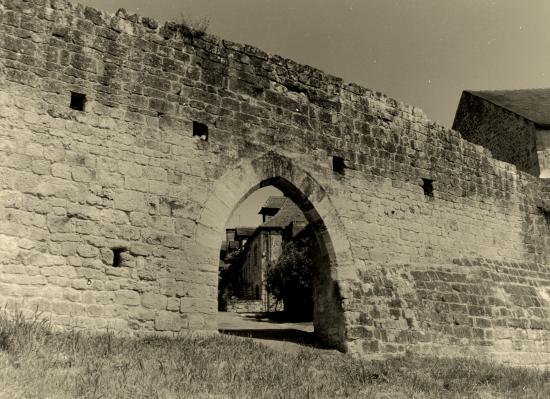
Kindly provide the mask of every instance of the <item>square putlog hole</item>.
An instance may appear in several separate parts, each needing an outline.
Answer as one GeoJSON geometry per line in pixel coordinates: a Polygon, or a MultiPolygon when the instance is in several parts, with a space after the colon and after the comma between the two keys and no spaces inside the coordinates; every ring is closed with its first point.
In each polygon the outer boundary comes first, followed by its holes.
{"type": "Polygon", "coordinates": [[[71,92],[71,95],[70,108],[74,110],[80,111],[84,111],[85,109],[86,99],[86,95],[81,93],[71,92]]]}
{"type": "Polygon", "coordinates": [[[208,127],[206,124],[194,121],[193,122],[193,137],[198,137],[203,141],[208,141],[208,127]]]}
{"type": "Polygon", "coordinates": [[[112,249],[113,255],[113,262],[112,266],[115,267],[121,267],[123,262],[123,253],[129,251],[125,248],[114,248],[112,249]]]}
{"type": "Polygon", "coordinates": [[[344,158],[336,156],[333,156],[333,160],[332,164],[333,168],[333,171],[339,174],[344,175],[345,173],[345,169],[346,167],[344,158]]]}
{"type": "Polygon", "coordinates": [[[537,209],[544,218],[545,222],[548,224],[550,224],[550,209],[544,208],[546,207],[539,206],[537,209]]]}
{"type": "Polygon", "coordinates": [[[422,186],[423,191],[425,196],[428,197],[433,198],[434,194],[433,181],[434,183],[434,181],[430,179],[422,178],[423,183],[422,186]]]}

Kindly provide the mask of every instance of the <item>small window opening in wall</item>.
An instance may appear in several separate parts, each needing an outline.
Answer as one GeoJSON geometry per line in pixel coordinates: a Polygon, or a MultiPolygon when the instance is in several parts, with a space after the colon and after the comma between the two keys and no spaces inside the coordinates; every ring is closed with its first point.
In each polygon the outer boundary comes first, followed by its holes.
{"type": "Polygon", "coordinates": [[[422,178],[423,183],[422,186],[424,193],[424,195],[428,197],[433,198],[434,195],[433,180],[424,178],[422,178]]]}
{"type": "Polygon", "coordinates": [[[538,209],[540,213],[544,218],[547,224],[550,224],[550,209],[547,209],[541,206],[539,206],[538,209]]]}
{"type": "Polygon", "coordinates": [[[128,250],[125,248],[114,248],[112,249],[113,253],[113,267],[121,267],[122,265],[122,254],[128,250]]]}
{"type": "Polygon", "coordinates": [[[336,156],[333,156],[333,171],[339,174],[344,175],[345,173],[345,169],[346,167],[344,158],[336,156]]]}
{"type": "Polygon", "coordinates": [[[208,127],[206,124],[194,121],[193,122],[193,137],[198,137],[203,141],[208,141],[208,127]]]}
{"type": "Polygon", "coordinates": [[[86,96],[87,95],[79,93],[73,92],[71,92],[71,97],[70,108],[79,111],[85,111],[86,96]]]}

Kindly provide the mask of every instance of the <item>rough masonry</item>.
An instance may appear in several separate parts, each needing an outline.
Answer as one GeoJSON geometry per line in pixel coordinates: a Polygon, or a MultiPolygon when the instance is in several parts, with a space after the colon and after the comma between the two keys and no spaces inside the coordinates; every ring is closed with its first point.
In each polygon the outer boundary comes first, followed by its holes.
{"type": "Polygon", "coordinates": [[[61,0],[0,0],[0,302],[45,312],[55,325],[103,331],[108,328],[127,334],[175,334],[187,331],[216,331],[217,261],[225,222],[238,202],[260,186],[274,184],[292,198],[315,225],[320,247],[315,293],[315,327],[320,339],[360,356],[382,356],[407,352],[455,355],[476,355],[516,364],[548,364],[550,360],[550,182],[519,171],[514,165],[495,160],[487,150],[462,139],[460,134],[429,121],[420,110],[304,65],[170,23],[160,27],[154,20],[120,11],[112,15],[61,0]]]}

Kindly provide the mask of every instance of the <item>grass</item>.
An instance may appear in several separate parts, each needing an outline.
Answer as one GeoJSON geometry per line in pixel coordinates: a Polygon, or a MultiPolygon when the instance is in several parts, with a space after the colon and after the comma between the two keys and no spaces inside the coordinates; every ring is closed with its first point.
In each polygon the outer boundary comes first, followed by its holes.
{"type": "Polygon", "coordinates": [[[386,361],[361,361],[342,354],[324,353],[307,348],[297,353],[286,353],[270,349],[249,339],[224,336],[202,337],[184,336],[172,339],[157,337],[134,339],[116,337],[111,333],[95,336],[75,331],[55,334],[38,314],[27,319],[21,312],[0,312],[0,398],[281,398],[519,398],[550,398],[550,372],[505,367],[473,360],[414,357],[397,358],[386,361]]]}

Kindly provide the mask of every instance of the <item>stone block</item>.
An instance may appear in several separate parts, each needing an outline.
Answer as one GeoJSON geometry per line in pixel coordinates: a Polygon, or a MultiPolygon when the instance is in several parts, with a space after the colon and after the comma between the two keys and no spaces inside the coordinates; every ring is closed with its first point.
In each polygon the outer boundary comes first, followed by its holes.
{"type": "Polygon", "coordinates": [[[118,225],[123,225],[129,223],[129,219],[128,215],[124,212],[110,209],[105,209],[101,211],[101,215],[100,216],[101,220],[118,225]]]}
{"type": "Polygon", "coordinates": [[[178,298],[169,297],[171,298],[167,298],[167,303],[166,310],[171,311],[176,311],[176,312],[180,310],[180,299],[178,298]]]}
{"type": "Polygon", "coordinates": [[[127,225],[122,225],[117,228],[117,230],[119,238],[124,240],[131,241],[136,241],[140,239],[141,238],[141,234],[140,229],[127,225]]]}
{"type": "Polygon", "coordinates": [[[141,304],[141,300],[140,296],[137,292],[128,290],[120,290],[115,293],[116,303],[121,305],[134,306],[138,306],[141,304]]]}
{"type": "Polygon", "coordinates": [[[124,181],[124,188],[129,189],[127,190],[132,190],[144,192],[148,192],[149,190],[149,180],[148,180],[144,178],[128,176],[125,176],[124,181]]]}
{"type": "Polygon", "coordinates": [[[83,220],[77,220],[75,224],[75,229],[76,233],[86,235],[92,235],[96,236],[100,235],[100,231],[96,223],[91,221],[83,220]]]}
{"type": "Polygon", "coordinates": [[[148,210],[146,205],[146,201],[143,193],[138,192],[134,191],[120,191],[115,194],[114,199],[114,204],[115,208],[124,211],[129,211],[144,212],[148,210]]]}
{"type": "Polygon", "coordinates": [[[56,216],[51,214],[47,216],[47,224],[48,228],[51,233],[70,233],[74,231],[74,222],[69,217],[65,216],[56,216]]]}
{"type": "Polygon", "coordinates": [[[187,323],[184,316],[180,315],[179,313],[169,312],[164,311],[159,313],[155,320],[154,326],[156,331],[164,331],[179,332],[183,328],[187,328],[187,323]]]}
{"type": "Polygon", "coordinates": [[[150,293],[144,293],[141,297],[141,303],[144,308],[158,310],[165,310],[167,306],[167,300],[166,296],[158,294],[150,293]]]}
{"type": "Polygon", "coordinates": [[[132,319],[134,319],[142,321],[150,321],[155,320],[156,314],[157,313],[153,310],[149,309],[145,309],[138,307],[134,307],[136,308],[131,308],[128,313],[128,316],[132,319]]]}
{"type": "Polygon", "coordinates": [[[53,302],[51,307],[52,311],[53,312],[59,315],[71,315],[73,312],[73,306],[71,303],[65,302],[53,302]]]}
{"type": "Polygon", "coordinates": [[[51,172],[51,166],[49,161],[41,159],[33,159],[31,167],[31,169],[35,174],[42,175],[49,175],[51,172]]]}
{"type": "Polygon", "coordinates": [[[217,309],[217,301],[212,299],[199,298],[185,297],[181,297],[180,300],[180,312],[184,314],[191,313],[211,313],[213,309],[217,309]]]}
{"type": "Polygon", "coordinates": [[[131,214],[130,212],[130,222],[133,226],[140,227],[148,227],[152,224],[151,216],[147,214],[143,213],[136,212],[132,212],[131,214]]]}
{"type": "Polygon", "coordinates": [[[151,253],[151,247],[148,245],[140,243],[134,243],[130,246],[129,250],[132,255],[141,256],[149,256],[151,253]]]}
{"type": "Polygon", "coordinates": [[[88,258],[98,258],[99,256],[99,249],[93,246],[85,244],[79,244],[77,247],[77,252],[81,257],[88,258]]]}
{"type": "Polygon", "coordinates": [[[141,177],[143,174],[142,166],[134,162],[123,161],[121,160],[118,164],[119,170],[121,174],[127,177],[129,176],[132,177],[141,177]]]}
{"type": "Polygon", "coordinates": [[[164,168],[158,167],[150,166],[144,169],[144,176],[146,179],[155,180],[166,182],[168,180],[168,176],[167,172],[164,168]]]}
{"type": "Polygon", "coordinates": [[[163,234],[161,241],[164,246],[172,248],[181,248],[182,244],[181,245],[182,238],[178,235],[171,235],[165,234],[164,236],[163,234]]]}
{"type": "Polygon", "coordinates": [[[86,310],[87,315],[91,317],[103,317],[104,313],[104,307],[99,305],[90,305],[85,308],[86,310]]]}

